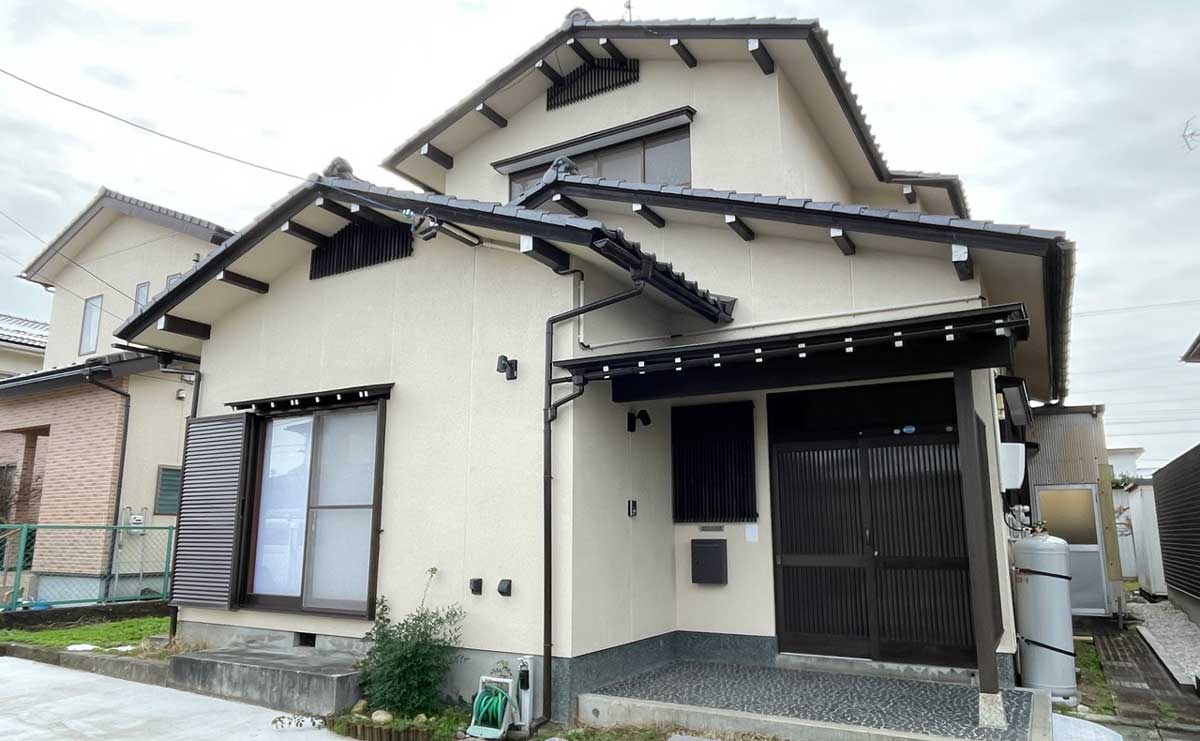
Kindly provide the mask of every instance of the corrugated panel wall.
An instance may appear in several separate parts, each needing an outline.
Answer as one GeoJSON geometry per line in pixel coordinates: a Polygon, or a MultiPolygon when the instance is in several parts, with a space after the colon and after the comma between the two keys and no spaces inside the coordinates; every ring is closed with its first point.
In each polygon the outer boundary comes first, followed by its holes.
{"type": "Polygon", "coordinates": [[[228,609],[232,591],[239,509],[241,502],[245,450],[248,434],[249,414],[188,419],[184,451],[184,468],[178,518],[178,527],[171,603],[228,609]]]}
{"type": "Polygon", "coordinates": [[[1040,450],[1028,460],[1028,474],[1032,486],[1073,483],[1097,483],[1100,477],[1099,464],[1108,464],[1102,410],[1094,416],[1088,411],[1082,410],[1077,413],[1036,414],[1028,430],[1029,441],[1038,443],[1040,450]]]}
{"type": "Polygon", "coordinates": [[[1153,477],[1154,485],[1153,494],[1157,511],[1158,531],[1165,579],[1169,587],[1200,599],[1200,446],[1196,446],[1156,472],[1153,477]]]}

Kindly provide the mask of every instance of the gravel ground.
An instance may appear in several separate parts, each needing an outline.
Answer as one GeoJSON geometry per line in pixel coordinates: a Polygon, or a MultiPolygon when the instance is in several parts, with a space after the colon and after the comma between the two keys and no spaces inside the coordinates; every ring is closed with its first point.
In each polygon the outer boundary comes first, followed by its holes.
{"type": "Polygon", "coordinates": [[[1172,673],[1190,677],[1200,674],[1200,627],[1191,621],[1186,614],[1166,600],[1155,603],[1129,603],[1127,609],[1133,616],[1143,621],[1143,625],[1153,636],[1160,654],[1159,658],[1172,669],[1172,673]]]}

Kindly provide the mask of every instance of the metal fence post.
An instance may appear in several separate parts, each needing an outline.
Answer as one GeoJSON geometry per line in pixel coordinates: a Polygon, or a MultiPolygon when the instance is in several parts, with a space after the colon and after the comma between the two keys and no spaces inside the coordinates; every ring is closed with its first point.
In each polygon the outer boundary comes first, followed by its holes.
{"type": "Polygon", "coordinates": [[[166,552],[164,561],[162,597],[168,600],[170,592],[171,573],[172,565],[172,553],[174,533],[174,527],[168,527],[167,534],[166,552]]]}
{"type": "Polygon", "coordinates": [[[22,524],[21,527],[17,553],[17,560],[14,575],[14,580],[8,607],[9,610],[16,610],[20,603],[21,591],[21,581],[23,573],[29,526],[22,524]]]}

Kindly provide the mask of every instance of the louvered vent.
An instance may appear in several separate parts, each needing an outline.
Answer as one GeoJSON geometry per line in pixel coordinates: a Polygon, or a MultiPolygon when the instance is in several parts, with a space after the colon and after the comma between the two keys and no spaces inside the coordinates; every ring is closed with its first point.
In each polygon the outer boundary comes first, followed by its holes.
{"type": "Polygon", "coordinates": [[[399,224],[395,227],[385,227],[366,222],[349,224],[331,237],[327,244],[312,250],[310,260],[310,279],[318,279],[411,256],[413,252],[411,232],[407,225],[399,224]]]}
{"type": "Polygon", "coordinates": [[[1196,446],[1154,473],[1153,484],[1162,561],[1166,582],[1170,588],[1193,597],[1200,597],[1200,446],[1196,446]]]}
{"type": "Polygon", "coordinates": [[[547,110],[553,110],[639,81],[639,64],[637,59],[628,59],[624,63],[609,59],[597,59],[593,65],[584,64],[578,67],[564,77],[562,84],[552,86],[546,92],[547,110]]]}
{"type": "Polygon", "coordinates": [[[672,408],[673,513],[675,522],[743,522],[757,520],[755,492],[753,403],[747,401],[672,408]]]}
{"type": "Polygon", "coordinates": [[[188,419],[184,451],[184,467],[177,525],[177,536],[171,603],[226,609],[230,606],[236,558],[238,519],[244,485],[245,450],[248,439],[249,414],[188,419]]]}

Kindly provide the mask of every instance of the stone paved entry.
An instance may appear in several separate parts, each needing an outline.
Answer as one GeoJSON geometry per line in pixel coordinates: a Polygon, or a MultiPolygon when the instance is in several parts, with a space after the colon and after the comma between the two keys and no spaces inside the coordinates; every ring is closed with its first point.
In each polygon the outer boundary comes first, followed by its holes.
{"type": "Polygon", "coordinates": [[[596,690],[596,694],[684,705],[697,706],[949,737],[1001,741],[1024,741],[1030,732],[1031,694],[1020,690],[1003,690],[1003,698],[1009,729],[1001,730],[978,727],[978,692],[970,686],[893,678],[762,667],[692,662],[676,662],[596,690]]]}
{"type": "Polygon", "coordinates": [[[1089,625],[1115,698],[1119,714],[1123,717],[1160,721],[1171,721],[1191,725],[1200,725],[1200,697],[1182,690],[1158,660],[1149,646],[1135,630],[1118,631],[1115,626],[1089,625]]]}

